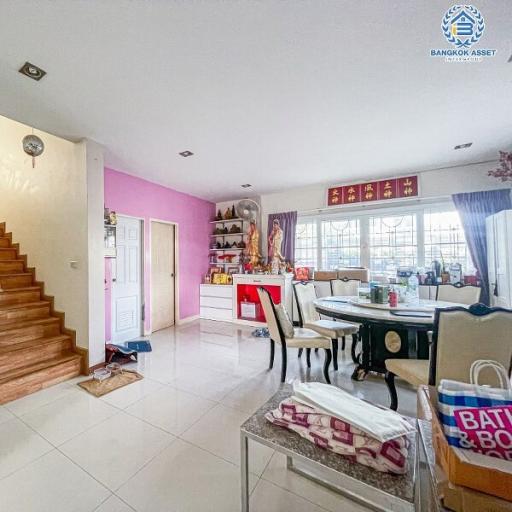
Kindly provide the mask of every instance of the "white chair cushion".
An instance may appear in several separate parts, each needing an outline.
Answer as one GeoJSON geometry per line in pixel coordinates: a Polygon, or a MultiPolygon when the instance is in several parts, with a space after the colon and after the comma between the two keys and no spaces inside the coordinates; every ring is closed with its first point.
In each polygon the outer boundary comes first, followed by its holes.
{"type": "Polygon", "coordinates": [[[319,348],[330,349],[332,346],[332,342],[330,338],[323,336],[312,330],[307,328],[295,328],[293,338],[287,338],[286,343],[287,347],[306,348],[319,348]]]}
{"type": "Polygon", "coordinates": [[[415,386],[428,385],[429,379],[429,360],[407,359],[387,359],[385,362],[386,369],[406,381],[415,386]]]}
{"type": "Polygon", "coordinates": [[[294,328],[287,311],[283,304],[276,304],[275,307],[277,317],[280,325],[286,338],[290,338],[294,336],[294,328]]]}
{"type": "Polygon", "coordinates": [[[359,329],[357,325],[355,324],[344,322],[338,322],[331,320],[317,320],[317,321],[305,324],[304,327],[311,329],[324,336],[328,336],[329,338],[334,339],[353,334],[357,333],[359,329]]]}

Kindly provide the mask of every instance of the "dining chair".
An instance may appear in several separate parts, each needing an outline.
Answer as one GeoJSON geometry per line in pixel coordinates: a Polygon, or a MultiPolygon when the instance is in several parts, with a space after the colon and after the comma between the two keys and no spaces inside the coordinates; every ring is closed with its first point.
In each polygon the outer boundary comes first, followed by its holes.
{"type": "Polygon", "coordinates": [[[331,290],[331,294],[334,296],[359,296],[359,291],[360,281],[356,279],[351,279],[345,278],[339,279],[330,280],[331,290]]]}
{"type": "MultiPolygon", "coordinates": [[[[385,378],[391,399],[390,408],[396,411],[398,402],[394,380],[396,375],[414,386],[427,385],[438,385],[441,379],[447,379],[468,382],[471,364],[476,360],[487,359],[497,361],[510,370],[512,358],[512,345],[511,341],[512,325],[512,310],[500,308],[490,308],[482,304],[473,304],[469,308],[455,307],[435,310],[433,337],[428,360],[406,359],[389,359],[385,360],[386,372],[385,378]]],[[[496,385],[495,375],[482,373],[482,380],[484,384],[496,385]]]]}
{"type": "Polygon", "coordinates": [[[258,287],[258,292],[259,298],[262,306],[270,336],[270,356],[269,369],[273,368],[275,345],[278,342],[281,346],[282,359],[281,374],[281,382],[285,383],[287,368],[287,348],[294,348],[302,349],[321,348],[325,350],[325,357],[323,369],[324,378],[330,385],[329,370],[330,363],[332,359],[331,346],[331,339],[307,328],[294,328],[287,314],[286,309],[281,305],[276,305],[273,301],[269,291],[262,287],[258,287]],[[279,316],[277,310],[281,306],[279,316]]]}
{"type": "MultiPolygon", "coordinates": [[[[359,326],[353,323],[323,319],[315,309],[314,302],[317,298],[314,285],[310,282],[293,283],[294,289],[300,321],[300,325],[304,328],[311,329],[324,336],[328,336],[332,340],[333,360],[334,369],[338,370],[338,362],[337,358],[338,352],[338,339],[342,338],[342,350],[345,350],[345,336],[352,335],[354,345],[357,341],[357,334],[359,330],[359,326]]],[[[310,366],[310,350],[306,352],[308,368],[310,366]]]]}
{"type": "Polygon", "coordinates": [[[461,283],[456,283],[454,284],[440,284],[437,288],[436,300],[440,301],[451,302],[469,305],[479,303],[481,292],[481,288],[473,285],[464,285],[461,283]]]}
{"type": "MultiPolygon", "coordinates": [[[[346,296],[359,297],[359,289],[361,282],[360,280],[346,277],[338,278],[330,281],[331,289],[331,296],[346,296]]],[[[349,322],[358,327],[358,332],[355,338],[354,336],[351,348],[351,356],[354,364],[360,364],[360,354],[357,354],[357,346],[361,339],[360,328],[361,328],[360,324],[349,322]]]]}

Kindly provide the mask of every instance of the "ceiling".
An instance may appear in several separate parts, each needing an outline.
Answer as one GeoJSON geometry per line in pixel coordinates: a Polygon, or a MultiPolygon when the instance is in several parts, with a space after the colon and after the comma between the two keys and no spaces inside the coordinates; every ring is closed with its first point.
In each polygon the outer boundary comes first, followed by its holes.
{"type": "Polygon", "coordinates": [[[72,140],[87,137],[105,145],[106,165],[213,201],[319,183],[333,184],[495,159],[498,151],[512,145],[512,63],[506,63],[512,52],[510,0],[480,0],[478,4],[487,26],[478,48],[497,48],[497,56],[480,63],[458,64],[428,57],[430,48],[448,48],[440,28],[441,18],[452,3],[444,1],[363,0],[356,2],[333,0],[209,0],[153,1],[103,0],[0,0],[0,114],[72,140]],[[27,59],[49,73],[39,82],[31,81],[16,71],[27,59]],[[454,151],[455,144],[473,142],[471,149],[454,151]],[[184,159],[177,153],[190,149],[195,155],[184,159]],[[243,183],[252,183],[252,189],[240,189],[243,183]]]}

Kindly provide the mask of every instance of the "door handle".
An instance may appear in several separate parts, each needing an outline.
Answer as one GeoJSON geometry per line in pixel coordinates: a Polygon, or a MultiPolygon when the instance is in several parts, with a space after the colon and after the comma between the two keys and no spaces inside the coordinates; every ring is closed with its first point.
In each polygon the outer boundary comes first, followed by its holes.
{"type": "Polygon", "coordinates": [[[116,278],[112,278],[112,282],[116,282],[116,278]]]}

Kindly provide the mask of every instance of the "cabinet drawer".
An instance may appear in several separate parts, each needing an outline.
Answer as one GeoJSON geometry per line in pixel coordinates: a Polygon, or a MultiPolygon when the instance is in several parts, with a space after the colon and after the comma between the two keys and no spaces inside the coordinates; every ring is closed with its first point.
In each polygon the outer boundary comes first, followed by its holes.
{"type": "Polygon", "coordinates": [[[230,298],[232,297],[232,286],[228,285],[200,285],[200,296],[230,298]]]}
{"type": "Polygon", "coordinates": [[[219,309],[208,307],[200,307],[200,317],[205,319],[220,320],[230,321],[233,319],[232,314],[232,309],[219,309]]]}
{"type": "Polygon", "coordinates": [[[231,296],[228,298],[208,296],[200,296],[200,307],[208,307],[232,310],[232,300],[231,296]]]}

